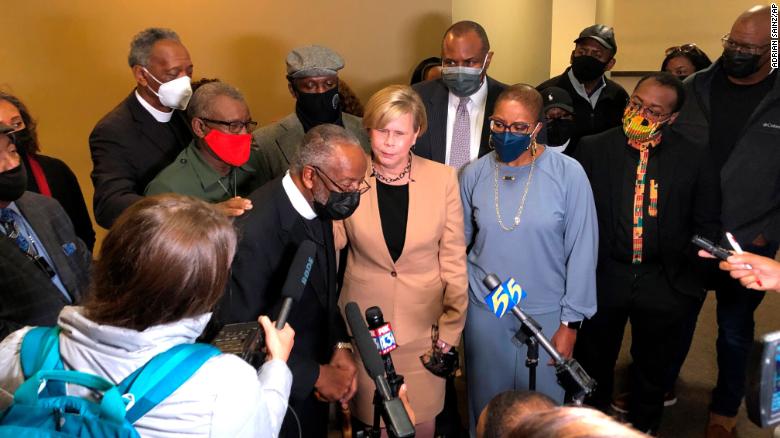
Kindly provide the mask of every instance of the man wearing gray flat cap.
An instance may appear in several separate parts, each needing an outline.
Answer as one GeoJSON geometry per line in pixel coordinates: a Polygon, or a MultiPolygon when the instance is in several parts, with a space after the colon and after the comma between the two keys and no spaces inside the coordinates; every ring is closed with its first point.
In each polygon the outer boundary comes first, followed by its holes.
{"type": "Polygon", "coordinates": [[[338,84],[338,71],[344,67],[344,60],[340,55],[328,48],[316,45],[294,48],[286,57],[286,66],[289,91],[296,100],[295,111],[277,122],[257,129],[253,134],[253,140],[259,149],[259,168],[256,174],[258,184],[262,184],[285,174],[294,158],[301,144],[304,134],[314,127],[326,123],[341,125],[356,136],[367,153],[370,149],[370,143],[365,130],[362,126],[362,119],[342,112],[339,105],[338,84]]]}

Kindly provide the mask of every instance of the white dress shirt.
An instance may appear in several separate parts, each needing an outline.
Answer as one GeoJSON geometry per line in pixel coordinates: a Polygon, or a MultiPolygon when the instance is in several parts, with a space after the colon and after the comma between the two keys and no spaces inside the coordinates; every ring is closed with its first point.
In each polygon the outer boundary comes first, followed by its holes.
{"type": "Polygon", "coordinates": [[[162,123],[166,123],[170,121],[173,114],[173,110],[166,112],[161,111],[155,108],[144,99],[136,89],[135,95],[140,103],[158,122],[162,123]]]}
{"type": "MultiPolygon", "coordinates": [[[[471,100],[467,105],[470,122],[470,161],[475,161],[478,157],[480,147],[482,130],[485,114],[485,108],[487,96],[487,78],[486,76],[479,89],[473,94],[469,96],[471,100]]],[[[447,113],[446,146],[445,163],[450,165],[451,145],[453,134],[453,129],[460,98],[449,91],[447,113]]]]}
{"type": "Polygon", "coordinates": [[[601,77],[601,85],[589,96],[586,90],[584,85],[574,76],[572,69],[568,69],[568,75],[569,79],[575,91],[581,96],[585,99],[589,101],[593,109],[596,105],[601,92],[605,88],[606,82],[603,75],[601,77]]]}
{"type": "Polygon", "coordinates": [[[302,217],[308,220],[311,220],[317,217],[317,215],[309,203],[305,198],[293,181],[288,170],[282,180],[283,188],[294,208],[302,217]]]}
{"type": "Polygon", "coordinates": [[[545,145],[545,149],[557,152],[562,153],[565,151],[568,146],[570,142],[570,138],[562,145],[557,146],[545,145]]]}

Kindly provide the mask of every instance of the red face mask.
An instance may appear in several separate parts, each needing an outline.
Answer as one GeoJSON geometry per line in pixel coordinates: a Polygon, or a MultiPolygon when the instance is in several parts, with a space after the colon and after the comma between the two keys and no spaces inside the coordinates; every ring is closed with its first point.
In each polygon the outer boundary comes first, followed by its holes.
{"type": "Polygon", "coordinates": [[[250,153],[251,134],[228,134],[213,128],[204,138],[205,141],[218,158],[228,164],[238,167],[243,165],[248,161],[250,153]]]}

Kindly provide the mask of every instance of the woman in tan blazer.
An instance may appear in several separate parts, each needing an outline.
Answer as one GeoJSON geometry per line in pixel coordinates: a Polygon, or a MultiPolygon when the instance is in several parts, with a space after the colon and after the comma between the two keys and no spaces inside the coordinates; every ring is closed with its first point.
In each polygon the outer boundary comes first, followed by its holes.
{"type": "MultiPolygon", "coordinates": [[[[365,176],[372,188],[361,198],[361,204],[351,217],[335,225],[336,244],[348,244],[348,256],[340,303],[342,307],[348,302],[356,301],[362,310],[379,305],[386,321],[391,323],[398,346],[391,354],[396,371],[404,376],[410,402],[416,416],[417,437],[433,436],[435,417],[443,408],[445,381],[425,369],[419,357],[432,348],[432,325],[438,325],[438,346],[445,351],[458,344],[464,324],[467,305],[467,275],[462,207],[455,169],[414,155],[410,150],[417,138],[426,128],[426,114],[421,99],[410,87],[397,85],[380,90],[368,101],[363,122],[369,133],[372,146],[372,165],[365,176]]],[[[358,377],[358,391],[354,401],[354,413],[361,422],[371,425],[373,418],[374,385],[361,365],[358,377]]]]}

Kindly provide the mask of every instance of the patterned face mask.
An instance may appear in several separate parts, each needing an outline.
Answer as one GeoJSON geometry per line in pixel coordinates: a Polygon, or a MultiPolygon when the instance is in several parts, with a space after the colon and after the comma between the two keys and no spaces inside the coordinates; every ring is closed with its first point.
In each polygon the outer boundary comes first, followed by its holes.
{"type": "Polygon", "coordinates": [[[641,114],[641,110],[635,110],[627,107],[624,112],[623,121],[623,131],[628,139],[639,142],[646,142],[651,140],[660,134],[660,128],[669,120],[659,121],[652,121],[641,114]]]}

